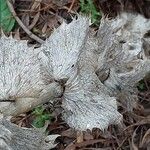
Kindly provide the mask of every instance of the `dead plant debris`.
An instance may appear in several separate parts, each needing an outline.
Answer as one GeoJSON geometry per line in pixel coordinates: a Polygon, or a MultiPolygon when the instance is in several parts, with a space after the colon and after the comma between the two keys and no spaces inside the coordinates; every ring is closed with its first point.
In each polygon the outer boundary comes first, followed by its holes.
{"type": "MultiPolygon", "coordinates": [[[[49,107],[52,104],[46,104],[45,106],[48,111],[52,114],[54,114],[54,118],[47,128],[47,132],[50,134],[59,134],[62,136],[57,138],[58,146],[52,150],[139,150],[146,150],[150,149],[150,79],[145,78],[143,82],[144,86],[142,90],[139,90],[138,96],[139,100],[136,108],[131,112],[127,112],[126,109],[122,106],[119,107],[119,111],[123,114],[123,121],[121,125],[117,126],[109,126],[108,129],[102,132],[102,131],[98,129],[94,129],[91,131],[81,132],[72,130],[61,118],[60,109],[60,105],[56,103],[53,107],[57,112],[49,107]]],[[[23,26],[18,23],[13,31],[14,36],[19,39],[19,38],[29,40],[29,43],[33,43],[42,41],[49,37],[54,28],[56,28],[61,24],[63,20],[70,22],[75,14],[80,11],[80,6],[78,0],[15,0],[15,3],[13,3],[13,8],[15,11],[23,26]],[[27,33],[26,30],[30,31],[32,33],[27,33]],[[35,37],[32,36],[35,35],[35,37]]],[[[31,123],[32,123],[34,116],[29,111],[29,113],[21,115],[12,119],[12,121],[20,126],[25,127],[32,127],[31,123]]]]}

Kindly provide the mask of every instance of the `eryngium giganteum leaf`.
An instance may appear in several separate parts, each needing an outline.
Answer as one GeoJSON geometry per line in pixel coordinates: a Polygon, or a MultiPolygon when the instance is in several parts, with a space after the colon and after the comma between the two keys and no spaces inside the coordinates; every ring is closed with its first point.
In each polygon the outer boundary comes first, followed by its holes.
{"type": "Polygon", "coordinates": [[[24,97],[37,97],[42,88],[42,82],[40,78],[40,72],[39,61],[33,47],[28,47],[26,41],[22,41],[16,40],[11,37],[7,37],[3,35],[0,39],[0,99],[14,99],[24,97]]]}
{"type": "Polygon", "coordinates": [[[40,48],[43,52],[42,58],[41,60],[43,65],[42,69],[45,76],[57,80],[67,79],[74,74],[77,73],[77,67],[76,67],[79,56],[83,48],[86,41],[86,37],[88,32],[89,24],[89,20],[87,17],[79,16],[78,15],[78,19],[73,19],[73,20],[70,24],[66,24],[64,21],[61,26],[52,33],[52,34],[40,48]],[[47,57],[43,57],[44,53],[47,57]]]}
{"type": "Polygon", "coordinates": [[[95,127],[100,129],[103,130],[109,126],[107,125],[114,124],[119,124],[122,118],[121,114],[117,111],[117,106],[115,97],[111,97],[104,92],[103,89],[96,87],[101,84],[96,75],[88,70],[88,68],[87,67],[87,71],[81,71],[79,75],[66,83],[66,88],[64,94],[63,106],[64,110],[64,118],[70,126],[74,127],[75,129],[82,130],[91,129],[95,127]]]}
{"type": "Polygon", "coordinates": [[[108,20],[110,19],[104,18],[102,19],[98,34],[99,38],[99,48],[101,52],[100,55],[98,62],[99,60],[99,69],[100,67],[102,71],[105,68],[110,69],[110,75],[108,79],[105,83],[109,88],[112,88],[112,90],[116,90],[119,87],[120,90],[124,89],[130,91],[134,87],[137,82],[144,78],[150,71],[150,61],[148,52],[149,50],[148,45],[150,42],[150,38],[149,34],[150,28],[150,20],[139,14],[127,13],[122,13],[119,15],[114,19],[108,20]]]}

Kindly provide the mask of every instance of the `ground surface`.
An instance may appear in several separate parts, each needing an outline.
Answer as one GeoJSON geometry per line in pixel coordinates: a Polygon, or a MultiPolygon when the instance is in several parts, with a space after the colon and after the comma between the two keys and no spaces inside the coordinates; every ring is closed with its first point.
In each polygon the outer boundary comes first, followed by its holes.
{"type": "MultiPolygon", "coordinates": [[[[107,130],[103,132],[98,129],[94,129],[91,131],[87,131],[82,133],[75,131],[68,126],[61,118],[61,111],[60,104],[56,102],[55,104],[46,104],[38,110],[30,112],[26,114],[21,115],[12,119],[12,121],[20,126],[28,127],[32,127],[33,125],[41,127],[48,119],[50,114],[52,116],[47,128],[46,132],[49,134],[54,134],[56,133],[61,135],[61,137],[58,137],[56,141],[58,144],[55,150],[135,150],[139,149],[144,150],[150,150],[150,79],[143,79],[139,84],[139,93],[137,93],[139,98],[138,107],[131,112],[127,112],[125,106],[120,106],[119,110],[123,116],[123,124],[120,126],[109,126],[107,130]],[[41,111],[39,114],[35,111],[41,111]]],[[[82,11],[87,13],[87,9],[83,10],[86,5],[81,8],[81,2],[74,0],[38,0],[33,2],[33,0],[16,0],[13,6],[18,16],[26,27],[33,33],[37,36],[44,40],[50,35],[54,28],[57,28],[62,22],[64,18],[69,22],[76,12],[80,12],[82,11]]],[[[29,35],[25,33],[24,29],[16,23],[15,27],[13,29],[13,35],[18,38],[29,40],[29,44],[33,44],[36,43],[29,35]]],[[[101,18],[99,14],[97,15],[92,15],[93,19],[101,18]]],[[[97,22],[91,27],[95,30],[97,29],[97,22]]],[[[99,12],[98,6],[96,11],[99,12]]],[[[95,11],[95,7],[93,12],[95,11]]]]}

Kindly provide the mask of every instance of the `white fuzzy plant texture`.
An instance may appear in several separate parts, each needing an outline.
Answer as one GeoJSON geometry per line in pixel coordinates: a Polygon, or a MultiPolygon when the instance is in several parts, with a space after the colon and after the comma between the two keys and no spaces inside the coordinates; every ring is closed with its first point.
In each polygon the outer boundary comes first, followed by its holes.
{"type": "Polygon", "coordinates": [[[121,119],[121,115],[117,112],[117,106],[115,97],[110,97],[108,93],[109,90],[103,85],[95,74],[95,70],[92,66],[92,61],[94,64],[94,50],[90,49],[91,45],[86,44],[88,40],[90,42],[88,35],[89,25],[89,19],[85,17],[79,16],[77,20],[74,19],[69,25],[64,23],[56,30],[54,32],[50,38],[46,41],[44,45],[40,48],[45,56],[41,55],[41,59],[43,66],[42,65],[43,70],[46,74],[45,77],[55,81],[61,82],[65,88],[63,96],[63,102],[62,106],[64,109],[63,117],[69,125],[77,129],[81,130],[92,129],[93,127],[97,127],[102,129],[106,128],[109,124],[114,123],[119,123],[121,119]],[[86,50],[85,45],[88,45],[86,50]]]}
{"type": "MultiPolygon", "coordinates": [[[[149,47],[147,46],[149,43],[149,37],[147,37],[149,30],[150,24],[149,20],[140,15],[128,13],[123,13],[116,18],[111,20],[103,17],[97,36],[93,36],[89,31],[89,19],[85,17],[79,16],[69,24],[64,23],[57,29],[53,33],[37,51],[41,51],[38,56],[40,60],[40,73],[42,76],[42,83],[48,85],[51,83],[56,83],[63,88],[63,93],[62,100],[63,98],[62,107],[64,108],[63,117],[69,125],[77,129],[82,130],[90,129],[97,127],[103,130],[108,127],[109,124],[119,124],[123,116],[117,111],[117,104],[116,99],[120,98],[121,101],[122,99],[119,94],[125,91],[130,95],[128,88],[132,89],[138,81],[144,77],[150,70],[149,59],[149,47]],[[139,19],[143,21],[143,24],[139,23],[139,19]]],[[[5,77],[8,81],[6,82],[10,82],[6,89],[8,94],[13,84],[13,87],[17,82],[16,81],[12,82],[5,77]]],[[[10,58],[18,56],[18,52],[14,55],[12,50],[17,48],[15,46],[9,47],[12,51],[10,58]]],[[[1,67],[7,68],[3,62],[7,62],[13,64],[10,60],[8,61],[1,61],[1,67]]],[[[2,39],[8,40],[11,45],[15,40],[4,37],[2,39]]],[[[38,85],[40,84],[41,78],[37,81],[33,76],[32,80],[38,85]]],[[[53,92],[45,97],[52,95],[52,97],[58,97],[53,95],[57,92],[53,92]]],[[[53,90],[57,87],[53,88],[49,88],[49,91],[53,90]]],[[[7,49],[7,45],[4,45],[5,49],[7,49]]],[[[3,88],[5,83],[0,86],[3,88]]],[[[36,89],[40,86],[36,86],[35,89],[36,89]]],[[[0,40],[4,43],[6,41],[0,40]]],[[[6,75],[6,72],[2,73],[6,75]]],[[[19,83],[17,87],[20,87],[19,83]]],[[[9,98],[8,96],[3,98],[9,98]]],[[[1,49],[2,52],[5,51],[1,49]]]]}
{"type": "Polygon", "coordinates": [[[131,90],[139,80],[140,80],[145,77],[144,76],[150,72],[150,47],[147,45],[150,44],[150,36],[148,36],[150,32],[150,19],[145,19],[142,15],[129,13],[123,13],[116,18],[112,20],[104,19],[101,22],[98,35],[99,37],[100,56],[98,62],[99,60],[99,68],[101,68],[101,70],[110,69],[110,74],[109,79],[105,81],[105,85],[106,85],[112,89],[117,90],[117,87],[121,88],[119,89],[131,90]]]}
{"type": "Polygon", "coordinates": [[[0,112],[7,115],[16,115],[27,111],[31,109],[39,104],[46,102],[49,97],[57,96],[61,90],[58,85],[54,83],[50,85],[46,86],[42,79],[40,65],[38,57],[38,51],[33,48],[35,47],[28,47],[27,45],[27,41],[22,41],[14,39],[10,36],[11,37],[6,37],[4,34],[0,39],[0,46],[1,44],[0,51],[0,112]],[[55,88],[59,89],[58,90],[58,94],[56,89],[55,88]]]}
{"type": "Polygon", "coordinates": [[[7,37],[3,35],[0,40],[0,46],[1,44],[0,53],[0,88],[0,99],[3,100],[13,100],[20,97],[33,97],[37,96],[37,92],[38,94],[42,88],[41,89],[42,82],[40,78],[40,69],[39,65],[38,60],[34,51],[34,47],[30,48],[27,45],[27,41],[20,41],[16,40],[11,37],[7,37]]]}
{"type": "Polygon", "coordinates": [[[49,78],[55,80],[66,80],[68,79],[75,74],[77,74],[77,63],[82,50],[85,43],[88,31],[89,24],[89,20],[85,17],[77,16],[80,17],[76,20],[75,18],[70,24],[66,24],[64,21],[62,24],[58,29],[55,29],[53,33],[40,48],[42,52],[40,57],[42,62],[43,68],[43,74],[45,74],[46,78],[49,78]]]}
{"type": "Polygon", "coordinates": [[[27,45],[27,41],[20,41],[16,40],[11,37],[6,37],[4,34],[0,39],[0,46],[1,44],[0,51],[0,102],[1,100],[0,107],[0,111],[2,111],[6,108],[7,109],[12,106],[11,100],[16,102],[22,98],[33,98],[38,97],[43,85],[42,81],[40,78],[40,69],[38,61],[33,47],[29,48],[27,45]],[[9,100],[10,100],[10,102],[2,102],[9,100]]]}
{"type": "Polygon", "coordinates": [[[46,136],[45,133],[40,130],[33,128],[21,128],[18,126],[12,123],[8,120],[5,119],[7,118],[2,118],[4,117],[0,115],[0,149],[3,150],[40,150],[49,150],[55,147],[58,144],[54,144],[55,139],[60,135],[50,135],[46,136]]]}
{"type": "MultiPolygon", "coordinates": [[[[65,43],[67,44],[58,43],[53,47],[61,47],[61,49],[54,55],[52,56],[54,50],[51,48],[47,48],[50,45],[48,40],[46,48],[45,46],[48,56],[47,66],[51,66],[51,62],[56,62],[52,60],[56,54],[57,60],[57,64],[59,64],[57,68],[50,72],[48,76],[53,76],[55,79],[55,75],[51,73],[57,71],[56,80],[60,81],[65,79],[65,90],[63,96],[63,103],[64,113],[63,117],[69,125],[77,129],[83,130],[90,129],[97,127],[103,130],[110,124],[117,124],[121,122],[122,117],[117,110],[117,106],[116,99],[129,101],[134,99],[135,94],[131,94],[134,90],[135,84],[145,76],[150,70],[150,63],[149,56],[144,52],[150,50],[143,47],[143,42],[145,38],[149,31],[150,24],[150,20],[146,19],[142,16],[137,14],[127,13],[121,13],[117,18],[110,20],[104,17],[99,29],[98,35],[92,38],[89,33],[83,32],[87,27],[81,17],[76,21],[81,21],[84,29],[80,30],[74,34],[70,35],[70,38],[74,39],[73,41],[76,41],[78,38],[79,31],[80,31],[80,36],[84,38],[85,41],[82,43],[82,49],[72,49],[77,46],[71,47],[72,43],[68,45],[67,39],[70,41],[67,36],[65,43]],[[80,54],[76,59],[72,58],[77,63],[72,63],[66,59],[65,63],[63,63],[63,57],[66,58],[70,57],[69,54],[77,50],[80,54]],[[104,80],[100,78],[104,75],[102,74],[107,74],[107,78],[104,80]],[[69,53],[65,52],[66,46],[68,51],[70,49],[69,53]],[[68,68],[70,73],[68,77],[68,68]],[[120,97],[124,94],[127,96],[120,97]],[[74,70],[71,69],[72,64],[74,70]],[[58,45],[65,45],[65,47],[58,45]],[[142,20],[142,23],[138,22],[142,20]]],[[[54,33],[56,34],[53,38],[53,42],[57,36],[57,32],[54,33]]],[[[70,25],[76,27],[74,21],[70,25]]],[[[128,103],[132,105],[134,103],[130,102],[128,103]]],[[[74,45],[78,43],[73,42],[74,45]]],[[[58,38],[57,41],[61,39],[58,38]]]]}
{"type": "Polygon", "coordinates": [[[99,57],[98,64],[99,64],[98,68],[99,72],[109,72],[109,78],[103,83],[112,91],[113,91],[119,101],[126,105],[127,110],[131,111],[136,106],[137,96],[137,90],[136,85],[140,80],[149,75],[150,71],[150,46],[149,48],[150,40],[150,19],[145,19],[142,15],[138,14],[128,13],[121,13],[117,18],[110,20],[106,19],[102,19],[98,34],[99,46],[99,57]]]}

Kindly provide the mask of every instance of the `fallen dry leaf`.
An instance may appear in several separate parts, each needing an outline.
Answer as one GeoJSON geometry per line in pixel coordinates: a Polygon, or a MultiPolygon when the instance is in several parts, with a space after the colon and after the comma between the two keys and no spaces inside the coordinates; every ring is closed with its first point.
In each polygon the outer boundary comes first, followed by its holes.
{"type": "Polygon", "coordinates": [[[141,142],[139,147],[142,148],[144,148],[149,146],[150,148],[150,129],[148,129],[143,137],[142,141],[141,142]]]}

